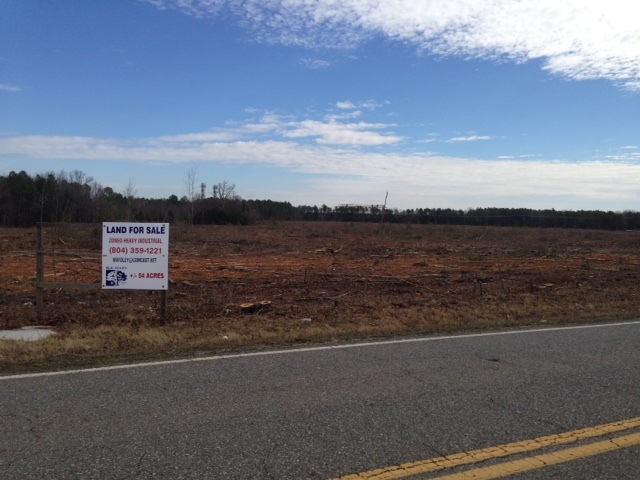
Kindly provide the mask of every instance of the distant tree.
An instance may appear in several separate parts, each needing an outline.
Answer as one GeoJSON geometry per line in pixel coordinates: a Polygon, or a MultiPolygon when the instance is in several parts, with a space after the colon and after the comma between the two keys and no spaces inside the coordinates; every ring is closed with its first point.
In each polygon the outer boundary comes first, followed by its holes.
{"type": "Polygon", "coordinates": [[[11,212],[12,220],[11,224],[15,226],[28,226],[33,223],[34,218],[33,213],[33,208],[38,204],[36,187],[32,178],[24,171],[17,173],[11,171],[8,177],[9,199],[9,208],[11,212]]]}
{"type": "Polygon", "coordinates": [[[193,167],[187,172],[184,183],[185,187],[186,195],[190,204],[190,208],[189,223],[193,225],[194,213],[194,202],[196,194],[196,188],[197,168],[193,167]]]}
{"type": "Polygon", "coordinates": [[[137,190],[134,183],[132,179],[130,178],[127,184],[124,189],[123,194],[126,200],[127,204],[127,221],[132,221],[133,207],[134,201],[137,194],[137,190]]]}
{"type": "Polygon", "coordinates": [[[221,208],[224,212],[226,200],[239,199],[235,193],[235,189],[236,185],[229,183],[225,180],[213,186],[213,198],[220,201],[221,208]]]}
{"type": "Polygon", "coordinates": [[[49,222],[56,219],[51,217],[52,213],[51,205],[53,205],[55,201],[56,189],[57,186],[55,176],[52,171],[41,175],[36,175],[35,184],[39,197],[39,221],[41,222],[45,221],[45,217],[49,222]]]}
{"type": "Polygon", "coordinates": [[[127,218],[130,214],[127,200],[124,195],[116,192],[110,187],[104,187],[101,192],[94,197],[94,221],[121,221],[127,218]]]}
{"type": "Polygon", "coordinates": [[[72,183],[76,183],[79,185],[88,185],[94,180],[93,177],[89,176],[84,172],[76,169],[69,173],[69,181],[72,183]]]}

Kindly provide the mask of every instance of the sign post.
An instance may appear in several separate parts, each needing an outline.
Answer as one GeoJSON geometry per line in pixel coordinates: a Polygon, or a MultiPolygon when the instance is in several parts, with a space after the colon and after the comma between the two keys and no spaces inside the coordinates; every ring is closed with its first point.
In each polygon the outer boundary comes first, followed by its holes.
{"type": "Polygon", "coordinates": [[[136,223],[104,222],[103,226],[102,245],[102,290],[126,289],[155,290],[168,290],[169,223],[136,223]]]}

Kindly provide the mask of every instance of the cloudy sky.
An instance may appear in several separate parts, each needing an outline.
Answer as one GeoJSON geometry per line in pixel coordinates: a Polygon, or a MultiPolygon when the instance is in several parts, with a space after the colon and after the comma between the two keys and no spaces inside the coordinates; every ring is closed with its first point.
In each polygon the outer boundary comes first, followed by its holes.
{"type": "Polygon", "coordinates": [[[0,6],[0,174],[23,170],[32,174],[80,169],[121,193],[131,181],[141,197],[185,196],[188,173],[195,171],[198,184],[233,183],[242,198],[289,201],[295,205],[382,204],[388,191],[390,207],[517,207],[565,209],[640,210],[640,6],[626,0],[589,1],[579,0],[119,0],[73,2],[65,0],[4,0],[0,6]]]}

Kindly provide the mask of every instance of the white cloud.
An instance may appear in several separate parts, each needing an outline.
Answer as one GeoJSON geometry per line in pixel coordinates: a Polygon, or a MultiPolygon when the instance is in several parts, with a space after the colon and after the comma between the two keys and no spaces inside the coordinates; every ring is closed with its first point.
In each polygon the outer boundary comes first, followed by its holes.
{"type": "MultiPolygon", "coordinates": [[[[195,144],[226,143],[237,141],[254,141],[298,139],[311,139],[317,144],[353,147],[371,147],[397,144],[403,142],[405,138],[388,131],[394,124],[358,122],[351,121],[361,116],[362,112],[356,110],[340,115],[327,114],[320,120],[299,120],[293,117],[279,115],[269,112],[265,113],[260,119],[230,125],[225,129],[220,128],[207,132],[200,132],[157,137],[147,141],[152,144],[177,145],[195,144]]],[[[257,113],[253,110],[247,113],[257,113]]]]}
{"type": "Polygon", "coordinates": [[[471,135],[473,136],[459,137],[454,137],[447,140],[445,142],[449,143],[470,142],[491,140],[493,138],[490,136],[483,136],[471,135]]]}
{"type": "MultiPolygon", "coordinates": [[[[227,133],[238,138],[260,134],[268,134],[275,138],[294,139],[314,139],[317,144],[352,146],[374,146],[398,144],[405,139],[388,131],[387,130],[395,125],[379,123],[354,122],[349,120],[360,117],[362,113],[358,110],[341,115],[327,115],[321,120],[299,120],[268,113],[257,123],[248,123],[227,133]]],[[[222,136],[224,132],[216,134],[222,136]]],[[[202,134],[206,136],[212,134],[202,134]]]]}
{"type": "Polygon", "coordinates": [[[22,91],[22,88],[20,87],[4,84],[0,84],[0,91],[13,92],[18,92],[22,91]]]}
{"type": "Polygon", "coordinates": [[[391,134],[383,134],[373,131],[386,128],[386,124],[352,123],[322,122],[316,121],[308,120],[303,122],[288,124],[291,128],[283,133],[286,138],[295,138],[316,137],[316,142],[320,144],[343,145],[363,145],[370,146],[395,144],[403,141],[402,137],[391,134]]]}
{"type": "Polygon", "coordinates": [[[543,60],[543,68],[554,74],[573,80],[607,79],[634,91],[640,90],[640,4],[626,0],[591,1],[579,0],[493,0],[489,1],[467,0],[285,0],[146,0],[159,8],[178,10],[197,17],[215,16],[224,11],[240,18],[241,23],[249,25],[257,39],[266,42],[313,47],[352,48],[373,37],[380,36],[415,45],[418,49],[439,55],[522,62],[538,59],[543,60]]]}
{"type": "Polygon", "coordinates": [[[350,101],[337,102],[336,105],[337,108],[345,110],[354,109],[360,109],[375,110],[389,104],[389,102],[377,102],[373,100],[368,100],[370,101],[362,102],[357,104],[350,101]]]}
{"type": "Polygon", "coordinates": [[[218,14],[221,10],[229,4],[238,3],[227,0],[143,0],[162,10],[173,9],[179,10],[186,14],[201,18],[218,14]]]}
{"type": "Polygon", "coordinates": [[[223,132],[207,132],[184,134],[169,136],[162,136],[157,138],[156,142],[167,143],[192,143],[223,142],[227,142],[237,140],[241,135],[232,131],[225,131],[223,132]]]}
{"type": "Polygon", "coordinates": [[[312,69],[320,69],[327,68],[331,66],[331,64],[329,61],[318,59],[314,59],[306,58],[302,60],[302,62],[305,67],[312,69]]]}
{"type": "Polygon", "coordinates": [[[342,109],[356,109],[357,107],[355,104],[350,101],[345,101],[343,102],[337,102],[336,104],[337,108],[342,109]]]}
{"type": "Polygon", "coordinates": [[[338,121],[358,118],[362,116],[362,111],[358,110],[353,110],[346,113],[342,113],[338,115],[334,115],[330,114],[325,117],[325,121],[330,121],[334,122],[338,121]]]}
{"type": "MultiPolygon", "coordinates": [[[[492,161],[427,154],[376,153],[321,144],[303,144],[295,141],[255,140],[224,142],[209,142],[206,135],[195,134],[125,141],[85,137],[62,137],[28,136],[0,137],[0,158],[39,159],[46,171],[46,161],[58,168],[64,160],[80,160],[84,162],[124,161],[150,165],[212,164],[277,168],[307,176],[305,181],[315,185],[314,190],[299,191],[287,199],[295,202],[297,197],[308,199],[302,203],[313,203],[312,195],[320,202],[351,203],[379,196],[381,191],[390,191],[395,207],[408,208],[429,205],[462,208],[470,206],[540,205],[550,208],[600,208],[608,202],[628,206],[640,203],[637,181],[640,176],[640,164],[636,161],[619,162],[603,161],[574,163],[555,161],[504,159],[492,161]],[[185,142],[176,142],[176,137],[184,137],[185,142]]],[[[303,124],[309,128],[309,134],[332,135],[351,135],[355,133],[326,133],[321,125],[303,124]]]]}
{"type": "MultiPolygon", "coordinates": [[[[302,118],[270,112],[261,114],[253,108],[246,110],[250,118],[207,131],[137,139],[119,139],[72,136],[0,135],[0,163],[4,168],[23,169],[30,161],[43,171],[58,169],[66,163],[90,166],[91,162],[112,165],[122,162],[153,167],[154,172],[194,164],[250,169],[254,172],[264,167],[264,179],[272,182],[274,171],[298,174],[306,186],[286,185],[290,196],[282,199],[303,204],[324,203],[374,203],[380,192],[391,191],[397,208],[412,208],[431,205],[458,208],[473,206],[505,206],[522,205],[534,208],[600,208],[627,209],[640,204],[640,191],[637,186],[640,175],[640,152],[633,148],[617,149],[621,154],[590,162],[544,161],[534,155],[504,156],[491,160],[438,155],[427,152],[403,152],[400,144],[406,141],[392,131],[397,125],[351,120],[363,105],[345,101],[339,114],[318,114],[318,118],[302,118]]],[[[469,135],[446,140],[465,142],[492,139],[488,136],[469,135]]],[[[436,141],[439,135],[431,132],[425,141],[436,141]]],[[[340,107],[335,103],[328,108],[331,113],[340,107]]],[[[146,191],[145,196],[158,195],[146,191]]],[[[156,188],[161,191],[166,182],[156,188]]]]}
{"type": "Polygon", "coordinates": [[[635,146],[625,146],[621,148],[623,149],[630,150],[636,149],[639,147],[635,146]]]}
{"type": "Polygon", "coordinates": [[[633,152],[629,153],[614,155],[609,155],[605,156],[606,159],[611,160],[617,162],[624,162],[628,163],[640,161],[640,152],[633,152]]]}

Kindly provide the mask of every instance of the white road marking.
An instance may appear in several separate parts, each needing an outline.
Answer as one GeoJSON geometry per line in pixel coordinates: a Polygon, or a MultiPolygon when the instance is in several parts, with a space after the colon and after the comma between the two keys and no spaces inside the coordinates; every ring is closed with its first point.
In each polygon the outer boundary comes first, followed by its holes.
{"type": "Polygon", "coordinates": [[[66,370],[0,376],[0,381],[7,380],[14,380],[86,373],[90,373],[179,364],[204,362],[231,359],[301,353],[330,350],[337,350],[390,345],[408,343],[415,343],[497,336],[508,335],[516,335],[555,331],[575,330],[597,328],[607,328],[640,324],[640,320],[603,324],[575,325],[576,326],[536,328],[531,329],[451,335],[425,337],[364,342],[359,343],[297,348],[222,355],[215,355],[204,357],[194,357],[178,359],[115,365],[111,366],[66,370]]]}

